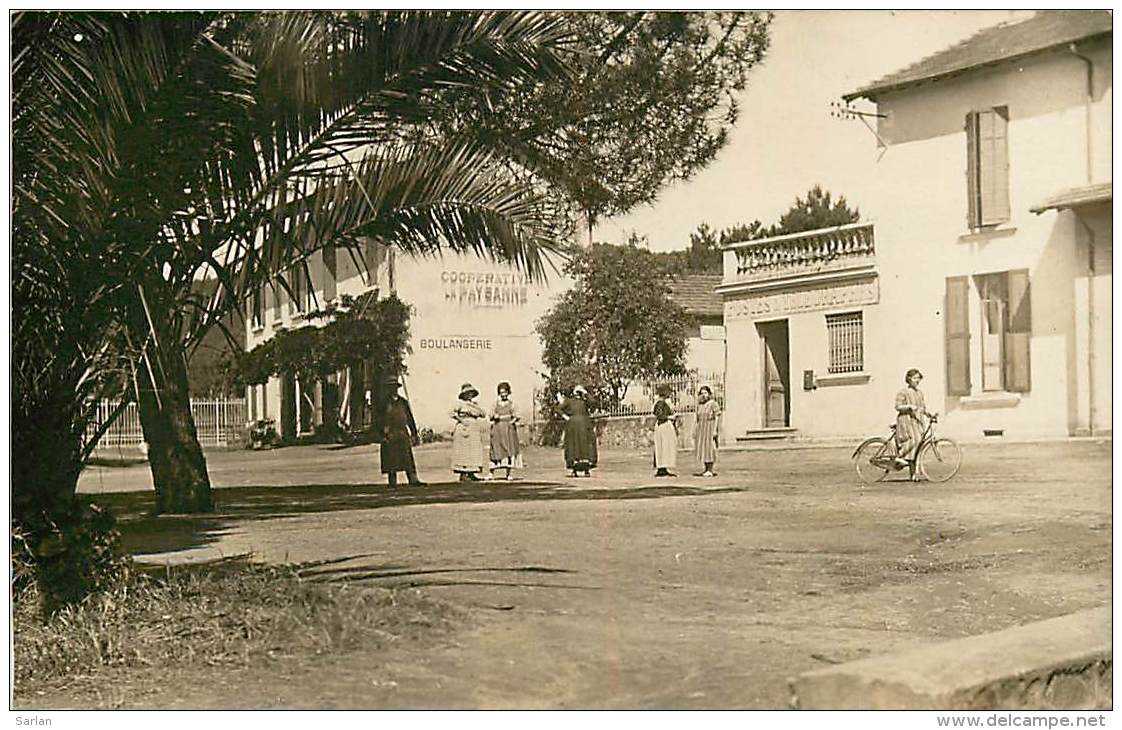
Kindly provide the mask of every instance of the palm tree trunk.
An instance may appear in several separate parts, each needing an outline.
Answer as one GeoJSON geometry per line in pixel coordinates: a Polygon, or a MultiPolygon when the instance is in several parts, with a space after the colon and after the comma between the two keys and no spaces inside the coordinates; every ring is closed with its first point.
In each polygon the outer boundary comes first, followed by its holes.
{"type": "MultiPolygon", "coordinates": [[[[75,432],[72,404],[67,397],[49,398],[43,400],[35,399],[33,410],[19,413],[19,425],[12,429],[12,446],[11,503],[13,520],[33,532],[69,512],[76,493],[78,477],[81,470],[80,439],[75,432]]],[[[70,394],[65,387],[52,389],[51,393],[70,394]]],[[[17,396],[13,399],[16,405],[25,405],[27,401],[17,396]]]]}
{"type": "Polygon", "coordinates": [[[186,364],[181,352],[169,352],[149,371],[146,367],[139,379],[138,402],[141,425],[148,448],[148,457],[156,494],[156,513],[197,513],[213,511],[213,498],[205,458],[198,440],[190,404],[186,364]]]}

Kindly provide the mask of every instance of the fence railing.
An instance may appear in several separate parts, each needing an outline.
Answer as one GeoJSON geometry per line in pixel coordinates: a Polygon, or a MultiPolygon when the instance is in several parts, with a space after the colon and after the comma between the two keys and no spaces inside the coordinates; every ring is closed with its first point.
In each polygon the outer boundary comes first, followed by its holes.
{"type": "MultiPolygon", "coordinates": [[[[249,417],[245,399],[191,399],[191,409],[200,444],[204,446],[225,446],[238,441],[249,417]]],[[[97,442],[95,449],[115,448],[125,446],[138,446],[144,442],[137,404],[128,403],[97,442]]],[[[119,401],[102,400],[98,405],[95,420],[87,427],[86,440],[92,439],[101,426],[107,422],[119,408],[119,401]]]]}
{"type": "MultiPolygon", "coordinates": [[[[671,389],[668,401],[676,413],[681,414],[696,412],[698,389],[704,385],[709,386],[719,406],[723,409],[725,400],[724,375],[719,373],[690,372],[685,374],[633,381],[629,386],[623,401],[609,408],[595,411],[593,415],[599,417],[617,418],[651,416],[657,397],[657,391],[661,385],[671,389]]],[[[535,409],[534,416],[537,420],[541,415],[537,407],[541,393],[535,390],[534,397],[535,409]]]]}

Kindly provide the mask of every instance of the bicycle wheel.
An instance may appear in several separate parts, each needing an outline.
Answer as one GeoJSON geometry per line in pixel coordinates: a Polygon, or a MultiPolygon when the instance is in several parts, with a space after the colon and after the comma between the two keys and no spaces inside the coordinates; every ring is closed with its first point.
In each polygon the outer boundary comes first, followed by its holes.
{"type": "Polygon", "coordinates": [[[888,440],[881,438],[872,438],[863,443],[854,454],[855,468],[860,481],[866,484],[875,483],[885,478],[891,470],[887,465],[893,460],[888,440]]]}
{"type": "Polygon", "coordinates": [[[926,444],[922,450],[919,459],[921,473],[931,482],[945,482],[955,476],[962,464],[962,450],[956,442],[948,438],[939,438],[926,444]]]}

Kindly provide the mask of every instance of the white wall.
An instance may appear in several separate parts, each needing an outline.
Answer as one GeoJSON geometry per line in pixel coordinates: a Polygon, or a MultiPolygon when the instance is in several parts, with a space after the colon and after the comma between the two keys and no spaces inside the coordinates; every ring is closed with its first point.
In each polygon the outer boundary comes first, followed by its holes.
{"type": "MultiPolygon", "coordinates": [[[[1097,241],[1093,372],[1088,369],[1087,245],[1072,212],[1033,214],[1029,209],[1063,189],[1088,184],[1085,65],[1064,52],[887,94],[878,99],[878,111],[887,115],[878,128],[889,147],[879,166],[877,195],[858,201],[867,220],[874,220],[880,303],[863,306],[866,382],[802,390],[802,370],[825,373],[828,345],[823,311],[789,315],[791,424],[803,436],[857,435],[882,431],[893,419],[893,398],[908,368],[917,367],[926,374],[923,386],[929,409],[946,415],[939,430],[966,439],[981,438],[985,429],[1002,429],[1008,437],[1063,436],[1086,428],[1089,409],[1088,381],[1093,379],[1097,429],[1110,428],[1110,245],[1112,228],[1108,209],[1092,221],[1097,241]],[[1032,318],[1031,392],[994,401],[979,397],[963,398],[946,396],[943,303],[946,277],[1022,269],[1030,270],[1032,318]],[[1010,221],[992,230],[972,232],[967,223],[965,115],[970,111],[996,106],[1009,106],[1010,221]]],[[[726,303],[728,350],[728,432],[734,436],[763,425],[761,340],[752,319],[733,319],[726,303]]],[[[1110,181],[1111,64],[1109,44],[1086,51],[1096,59],[1091,169],[1093,182],[1110,181]]],[[[981,396],[981,337],[971,337],[974,396],[981,396]]],[[[736,254],[725,251],[725,283],[736,279],[736,254]]],[[[972,281],[970,324],[976,334],[981,316],[972,281]]]]}
{"type": "MultiPolygon", "coordinates": [[[[554,298],[572,283],[553,271],[544,281],[531,281],[512,266],[471,255],[450,254],[416,258],[386,251],[372,282],[387,297],[393,287],[401,300],[413,306],[404,390],[410,401],[419,426],[447,432],[452,426],[447,414],[463,382],[471,382],[481,392],[481,404],[488,409],[494,402],[498,383],[505,380],[512,385],[514,400],[529,418],[533,389],[542,383],[541,344],[534,330],[536,322],[554,302],[554,298]]],[[[248,350],[272,337],[281,325],[292,329],[309,324],[322,326],[323,320],[308,321],[289,313],[288,297],[284,294],[280,318],[276,317],[271,292],[267,294],[264,326],[247,331],[248,350]]],[[[362,267],[343,251],[337,252],[337,294],[358,295],[368,290],[371,284],[362,267]]],[[[266,386],[268,416],[279,421],[281,408],[281,383],[274,377],[266,386]]],[[[323,268],[318,252],[308,262],[322,307],[323,268]]]]}
{"type": "MultiPolygon", "coordinates": [[[[882,163],[883,195],[862,205],[877,221],[877,250],[884,302],[891,304],[886,331],[908,332],[895,347],[882,347],[888,369],[902,371],[913,364],[925,371],[928,406],[949,414],[944,429],[966,437],[980,436],[984,429],[1001,429],[1009,436],[1065,435],[1077,428],[1079,392],[1077,357],[1077,279],[1084,274],[1073,220],[1053,211],[1037,216],[1028,209],[1063,189],[1087,184],[1084,64],[1068,54],[1055,54],[880,98],[879,111],[888,115],[879,128],[890,147],[882,163]],[[1019,269],[1030,270],[1032,317],[1032,390],[998,406],[945,395],[942,301],[945,277],[1019,269]],[[965,147],[964,117],[971,110],[1005,105],[1009,108],[1010,221],[989,232],[970,231],[966,221],[965,147]]],[[[1110,85],[1109,67],[1102,52],[1094,53],[1100,64],[1093,119],[1101,118],[1111,95],[1100,85],[1110,85]]],[[[971,337],[974,395],[980,395],[980,337],[971,337]]],[[[1109,170],[1109,143],[1093,146],[1095,170],[1109,170]]],[[[976,292],[971,288],[971,327],[980,321],[976,292]]]]}
{"type": "Polygon", "coordinates": [[[406,360],[408,371],[403,382],[419,426],[441,431],[452,428],[448,413],[464,382],[470,382],[481,392],[480,403],[488,410],[495,402],[498,382],[507,381],[513,388],[512,398],[529,418],[533,389],[543,384],[540,341],[533,327],[554,302],[554,298],[571,283],[554,274],[546,282],[532,282],[511,267],[469,255],[447,255],[442,258],[397,259],[397,296],[415,308],[411,323],[411,353],[406,360]]]}

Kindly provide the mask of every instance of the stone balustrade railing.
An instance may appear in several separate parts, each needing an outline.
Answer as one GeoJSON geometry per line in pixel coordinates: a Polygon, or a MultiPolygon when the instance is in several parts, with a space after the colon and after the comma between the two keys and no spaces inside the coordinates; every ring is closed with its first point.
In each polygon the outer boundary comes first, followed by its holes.
{"type": "Polygon", "coordinates": [[[734,250],[737,262],[736,273],[738,278],[770,273],[782,273],[816,269],[835,262],[843,263],[849,260],[867,259],[875,255],[874,240],[874,227],[872,222],[852,224],[732,244],[727,247],[734,250]]]}

